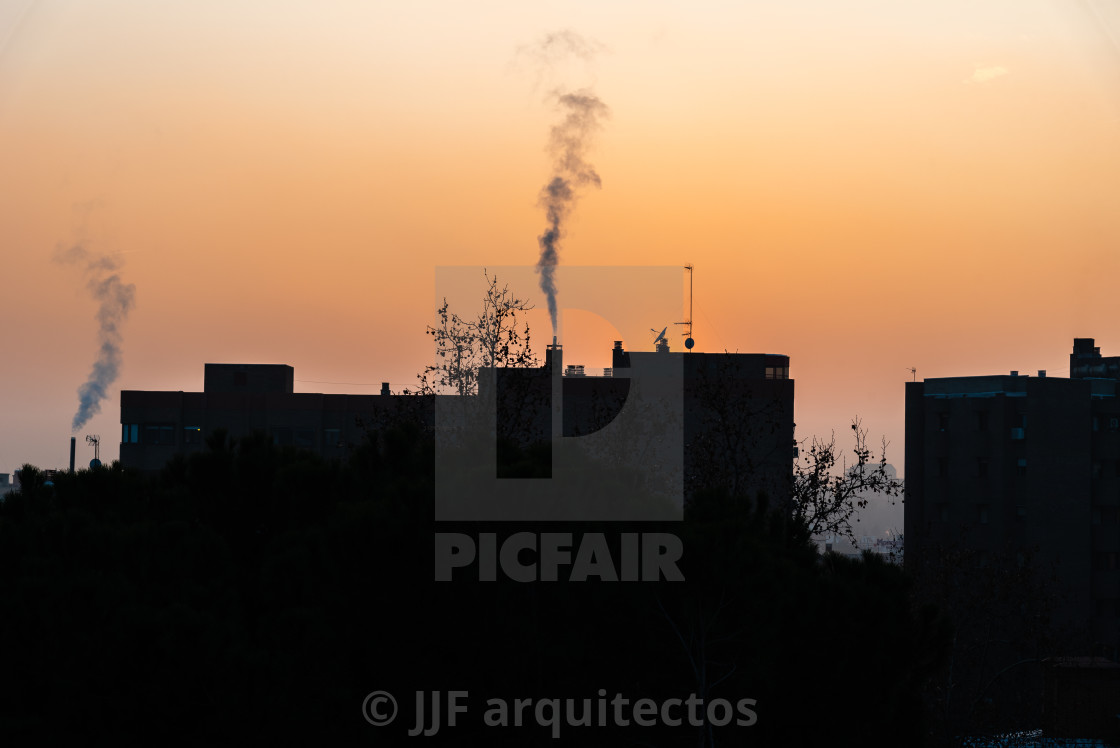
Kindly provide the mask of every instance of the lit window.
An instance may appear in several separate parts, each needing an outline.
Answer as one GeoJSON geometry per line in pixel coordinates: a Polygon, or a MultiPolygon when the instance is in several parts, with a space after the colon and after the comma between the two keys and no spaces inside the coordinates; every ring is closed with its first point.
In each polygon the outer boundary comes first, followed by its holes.
{"type": "Polygon", "coordinates": [[[197,426],[185,426],[183,430],[183,445],[197,445],[201,443],[201,428],[197,426]]]}

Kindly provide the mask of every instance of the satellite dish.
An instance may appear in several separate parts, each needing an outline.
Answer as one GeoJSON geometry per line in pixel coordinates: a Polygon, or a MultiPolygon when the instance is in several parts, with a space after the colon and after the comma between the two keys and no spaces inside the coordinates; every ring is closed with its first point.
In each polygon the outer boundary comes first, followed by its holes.
{"type": "MultiPolygon", "coordinates": [[[[664,339],[665,334],[667,330],[667,326],[656,336],[654,343],[655,345],[664,339]]],[[[651,332],[658,332],[653,328],[651,328],[651,332]]]]}
{"type": "Polygon", "coordinates": [[[95,469],[101,467],[101,461],[95,458],[90,461],[90,468],[95,469]]]}

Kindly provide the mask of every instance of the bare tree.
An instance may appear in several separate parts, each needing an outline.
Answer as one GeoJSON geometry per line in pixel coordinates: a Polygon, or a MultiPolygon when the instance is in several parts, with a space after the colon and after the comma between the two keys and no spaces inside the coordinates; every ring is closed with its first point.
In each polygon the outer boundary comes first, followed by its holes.
{"type": "Polygon", "coordinates": [[[478,394],[478,370],[483,367],[525,367],[538,365],[531,348],[529,326],[518,318],[518,314],[533,309],[533,305],[511,293],[508,284],[499,286],[497,275],[491,276],[484,270],[487,286],[479,313],[473,318],[465,318],[450,310],[446,297],[437,312],[440,320],[438,326],[428,326],[427,331],[435,340],[438,363],[427,366],[418,377],[420,383],[417,389],[418,394],[454,393],[460,395],[478,394]]]}
{"type": "Polygon", "coordinates": [[[852,521],[857,510],[866,508],[869,494],[877,494],[893,499],[902,495],[903,485],[887,468],[885,439],[877,462],[867,444],[867,431],[857,417],[852,424],[855,462],[850,468],[837,447],[834,434],[828,442],[815,438],[795,466],[791,504],[792,518],[815,535],[841,535],[855,542],[852,521]]]}

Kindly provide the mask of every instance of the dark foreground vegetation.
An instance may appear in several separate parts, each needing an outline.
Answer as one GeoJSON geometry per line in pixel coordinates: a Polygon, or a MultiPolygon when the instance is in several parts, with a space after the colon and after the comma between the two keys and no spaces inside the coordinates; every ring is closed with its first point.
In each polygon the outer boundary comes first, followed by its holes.
{"type": "MultiPolygon", "coordinates": [[[[643,529],[675,532],[684,540],[683,583],[477,582],[433,583],[433,532],[447,530],[509,534],[525,527],[434,524],[431,436],[409,427],[376,433],[343,464],[275,447],[264,437],[234,442],[217,434],[204,452],[172,462],[159,476],[144,477],[114,466],[54,476],[53,487],[31,466],[22,470],[22,490],[0,503],[0,739],[6,744],[114,740],[121,744],[286,743],[394,745],[919,745],[925,733],[920,693],[945,651],[949,631],[931,609],[914,608],[904,571],[874,556],[856,560],[818,555],[803,528],[750,501],[713,492],[694,498],[684,523],[643,529]],[[629,699],[755,699],[753,726],[592,728],[561,726],[558,740],[539,726],[483,728],[487,699],[598,699],[599,690],[629,699]],[[433,737],[406,737],[414,721],[415,691],[468,691],[468,713],[433,737]],[[377,689],[394,693],[402,710],[395,724],[377,729],[362,718],[363,699],[377,689]]],[[[617,538],[617,526],[545,527],[543,531],[602,532],[617,538]]]]}

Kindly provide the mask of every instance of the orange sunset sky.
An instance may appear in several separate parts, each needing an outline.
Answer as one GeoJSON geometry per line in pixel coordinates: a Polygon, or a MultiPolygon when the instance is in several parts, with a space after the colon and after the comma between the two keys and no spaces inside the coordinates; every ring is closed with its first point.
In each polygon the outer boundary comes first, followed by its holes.
{"type": "MultiPolygon", "coordinates": [[[[136,286],[135,307],[123,325],[123,367],[100,413],[79,434],[79,465],[92,458],[83,434],[101,433],[103,461],[118,457],[120,389],[200,390],[205,361],[293,364],[297,391],[375,392],[381,380],[403,389],[434,355],[424,326],[434,319],[436,267],[533,265],[545,222],[537,197],[552,171],[545,144],[558,112],[547,101],[550,90],[591,88],[612,111],[588,155],[604,183],[583,195],[568,224],[560,262],[572,265],[694,265],[696,350],[788,353],[796,386],[797,437],[847,433],[851,416],[890,440],[889,460],[902,467],[903,387],[913,365],[922,377],[1024,372],[1066,376],[1073,337],[1095,337],[1106,356],[1120,351],[1120,9],[1104,0],[890,0],[774,2],[274,1],[0,1],[0,333],[0,473],[25,463],[65,467],[77,394],[97,354],[96,308],[78,268],[52,261],[57,249],[75,244],[122,261],[121,279],[136,286]],[[543,65],[530,51],[546,34],[565,28],[603,45],[596,58],[543,65]]],[[[613,328],[574,313],[565,321],[565,362],[608,366],[613,328]]]]}

